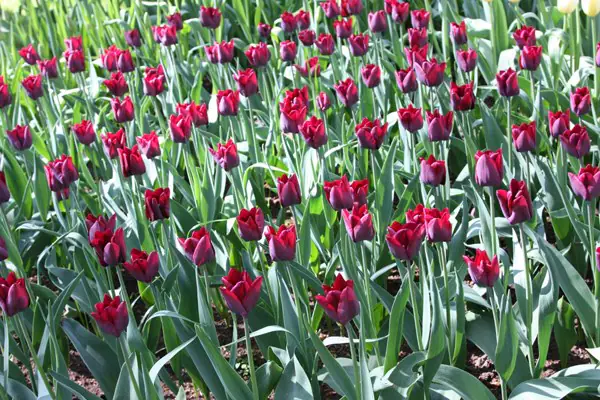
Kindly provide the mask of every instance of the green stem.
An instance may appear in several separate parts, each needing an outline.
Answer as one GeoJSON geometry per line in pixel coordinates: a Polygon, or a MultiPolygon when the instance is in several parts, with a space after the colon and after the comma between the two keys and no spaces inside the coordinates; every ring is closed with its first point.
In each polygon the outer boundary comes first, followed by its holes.
{"type": "Polygon", "coordinates": [[[492,254],[489,256],[493,256],[497,254],[497,235],[495,225],[495,211],[494,194],[494,190],[492,186],[488,187],[489,201],[490,211],[491,233],[492,244],[491,250],[492,254]]]}
{"type": "MultiPolygon", "coordinates": [[[[367,263],[366,251],[365,247],[361,244],[360,249],[363,270],[364,288],[366,294],[367,300],[367,308],[369,318],[373,310],[372,307],[373,307],[372,296],[371,297],[370,272],[367,263]]],[[[373,339],[376,339],[376,334],[374,325],[371,323],[368,329],[370,331],[369,334],[373,339]]],[[[377,364],[379,365],[380,358],[379,349],[376,343],[373,345],[376,355],[377,364]]],[[[366,332],[362,332],[362,336],[366,336],[366,332]]]]}
{"type": "Polygon", "coordinates": [[[443,243],[438,243],[436,247],[437,247],[439,257],[439,261],[442,267],[444,283],[445,304],[447,325],[446,329],[446,333],[448,341],[448,347],[449,359],[452,364],[453,360],[454,347],[452,335],[452,327],[451,312],[450,293],[447,266],[443,243]]]}
{"type": "Polygon", "coordinates": [[[410,269],[410,278],[409,285],[410,299],[413,310],[413,314],[418,346],[418,350],[423,350],[422,336],[420,320],[419,312],[414,289],[414,273],[415,265],[413,261],[411,264],[406,267],[410,269]]]}
{"type": "Polygon", "coordinates": [[[595,340],[595,345],[600,346],[600,275],[597,264],[595,266],[595,244],[596,244],[594,232],[595,202],[595,200],[590,200],[588,207],[588,228],[589,232],[590,260],[590,264],[592,269],[592,273],[594,277],[594,290],[596,305],[595,325],[596,329],[595,340]]]}
{"type": "Polygon", "coordinates": [[[511,97],[506,97],[507,105],[507,129],[506,127],[508,143],[507,149],[508,147],[508,156],[509,174],[509,178],[512,177],[513,172],[513,168],[512,145],[512,138],[511,117],[511,97]]]}
{"type": "Polygon", "coordinates": [[[252,388],[253,396],[254,400],[258,400],[260,395],[259,393],[253,357],[252,350],[250,334],[250,330],[247,318],[244,318],[245,339],[246,343],[246,348],[248,360],[248,364],[250,369],[250,376],[252,388]]]}
{"type": "MultiPolygon", "coordinates": [[[[21,335],[26,342],[28,349],[40,376],[44,384],[45,385],[52,400],[55,400],[56,398],[45,372],[44,372],[42,363],[40,361],[23,322],[21,318],[21,315],[17,315],[13,321],[17,321],[17,325],[20,327],[21,335]]],[[[32,380],[34,379],[32,376],[32,380]]]]}
{"type": "Polygon", "coordinates": [[[592,51],[591,53],[594,66],[594,92],[592,98],[593,99],[599,95],[600,83],[598,72],[598,68],[596,65],[595,60],[596,46],[598,42],[597,38],[596,23],[596,16],[590,18],[591,22],[592,38],[592,51]]]}
{"type": "Polygon", "coordinates": [[[122,355],[132,384],[135,392],[139,399],[146,398],[142,394],[139,385],[131,367],[129,363],[129,358],[126,352],[126,347],[120,342],[126,340],[124,336],[120,336],[117,340],[117,345],[122,355]]]}
{"type": "Polygon", "coordinates": [[[356,384],[356,394],[358,399],[360,399],[362,391],[361,386],[360,372],[359,367],[354,341],[354,332],[350,322],[346,324],[346,328],[348,336],[349,341],[349,345],[351,353],[352,362],[353,362],[354,377],[356,384]]]}
{"type": "MultiPolygon", "coordinates": [[[[494,323],[497,340],[501,340],[498,336],[500,330],[497,310],[498,311],[496,306],[493,288],[487,287],[487,295],[490,305],[492,312],[494,323]]],[[[506,384],[503,378],[502,378],[498,372],[499,381],[500,379],[502,400],[506,400],[508,396],[507,395],[507,391],[506,384]]]]}
{"type": "Polygon", "coordinates": [[[529,366],[532,377],[535,377],[535,359],[533,349],[533,337],[532,333],[533,315],[533,299],[532,280],[531,271],[528,260],[528,250],[527,252],[528,242],[524,230],[524,225],[522,222],[519,226],[521,240],[521,244],[523,251],[526,279],[526,324],[528,344],[529,354],[529,366]]]}
{"type": "Polygon", "coordinates": [[[10,350],[9,349],[9,335],[8,318],[5,313],[3,316],[4,328],[4,345],[2,350],[3,352],[3,371],[4,375],[3,378],[4,386],[4,390],[8,392],[9,365],[10,350]]]}

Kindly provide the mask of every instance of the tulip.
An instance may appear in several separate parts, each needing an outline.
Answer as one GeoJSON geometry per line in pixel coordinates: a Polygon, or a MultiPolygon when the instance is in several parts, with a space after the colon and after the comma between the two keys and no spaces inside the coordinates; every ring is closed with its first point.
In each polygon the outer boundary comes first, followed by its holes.
{"type": "Polygon", "coordinates": [[[152,96],[156,96],[164,91],[164,86],[166,79],[163,68],[161,64],[155,68],[148,67],[145,71],[145,75],[143,79],[143,90],[145,95],[152,96]]]}
{"type": "Polygon", "coordinates": [[[176,109],[177,113],[181,115],[186,115],[190,117],[194,126],[199,127],[204,125],[208,125],[208,109],[206,103],[198,104],[192,101],[188,103],[181,103],[177,104],[176,109]]]}
{"type": "Polygon", "coordinates": [[[300,30],[304,30],[309,28],[310,24],[310,13],[304,10],[299,10],[295,16],[296,20],[297,26],[300,30]]]}
{"type": "Polygon", "coordinates": [[[519,59],[519,64],[522,69],[526,70],[533,71],[537,70],[541,62],[542,58],[542,46],[525,46],[522,50],[519,59]]]}
{"type": "Polygon", "coordinates": [[[5,174],[3,171],[0,171],[0,204],[7,203],[10,199],[10,193],[9,189],[7,185],[5,174]]]}
{"type": "Polygon", "coordinates": [[[581,0],[581,8],[585,15],[589,17],[595,18],[598,14],[600,11],[600,0],[581,0]]]}
{"type": "Polygon", "coordinates": [[[600,67],[600,42],[596,44],[596,48],[595,59],[596,67],[600,67]]]}
{"type": "Polygon", "coordinates": [[[372,150],[377,150],[381,147],[387,132],[388,124],[386,123],[382,125],[379,119],[371,121],[367,118],[364,118],[355,128],[355,134],[361,147],[372,150]]]}
{"type": "Polygon", "coordinates": [[[123,123],[131,121],[134,119],[134,106],[132,101],[130,97],[126,96],[122,101],[117,98],[112,98],[110,101],[115,120],[118,123],[123,123]]]}
{"type": "Polygon", "coordinates": [[[478,151],[475,155],[476,166],[475,167],[475,180],[478,185],[483,186],[497,186],[501,185],[503,177],[503,167],[502,148],[495,151],[488,150],[484,151],[478,151]]]}
{"type": "Polygon", "coordinates": [[[291,90],[287,90],[285,94],[285,99],[292,103],[300,102],[304,103],[308,108],[309,104],[309,98],[308,87],[304,85],[303,89],[295,88],[291,90]]]}
{"type": "Polygon", "coordinates": [[[117,63],[118,53],[121,51],[114,44],[109,47],[103,51],[105,52],[100,55],[101,61],[103,68],[109,71],[117,71],[117,63]]]}
{"type": "Polygon", "coordinates": [[[499,264],[496,254],[490,262],[488,254],[483,250],[476,249],[475,257],[471,258],[463,256],[464,261],[467,265],[469,274],[473,282],[477,285],[492,288],[499,277],[499,264]]]}
{"type": "Polygon", "coordinates": [[[591,144],[589,136],[586,128],[576,123],[573,128],[565,130],[559,137],[560,140],[563,147],[566,152],[576,158],[581,159],[590,152],[591,144]]]}
{"type": "Polygon", "coordinates": [[[428,127],[428,136],[429,140],[433,142],[440,141],[444,141],[449,140],[450,135],[452,131],[453,121],[453,112],[449,111],[446,115],[441,114],[437,109],[432,112],[426,111],[426,116],[428,127]]]}
{"type": "Polygon", "coordinates": [[[408,68],[404,70],[399,70],[395,72],[395,76],[397,85],[401,92],[406,94],[413,92],[417,90],[418,86],[416,79],[416,75],[413,68],[408,68]]]}
{"type": "Polygon", "coordinates": [[[173,27],[178,31],[183,29],[183,23],[181,13],[177,12],[171,15],[167,15],[166,18],[169,25],[173,27]]]}
{"type": "Polygon", "coordinates": [[[41,59],[37,52],[31,43],[28,46],[24,47],[19,50],[19,54],[26,63],[30,65],[34,65],[41,59]]]}
{"type": "Polygon", "coordinates": [[[475,69],[477,62],[477,54],[475,50],[471,49],[465,50],[457,50],[456,55],[456,61],[460,69],[464,72],[470,72],[475,69]]]}
{"type": "Polygon", "coordinates": [[[352,34],[352,26],[353,22],[352,18],[337,20],[333,22],[333,26],[337,37],[341,39],[345,39],[349,38],[352,34]]]}
{"type": "Polygon", "coordinates": [[[218,8],[201,6],[199,15],[201,26],[212,29],[216,29],[220,26],[222,14],[218,8]]]}
{"type": "Polygon", "coordinates": [[[423,47],[428,41],[428,35],[427,28],[417,29],[413,28],[409,28],[408,31],[409,47],[423,47]]]}
{"type": "Polygon", "coordinates": [[[294,65],[294,66],[300,75],[306,78],[311,77],[319,77],[321,73],[321,68],[318,57],[313,57],[305,61],[304,66],[294,65]]]}
{"type": "Polygon", "coordinates": [[[374,33],[379,33],[387,31],[387,19],[383,10],[379,10],[374,12],[370,12],[368,15],[368,25],[370,30],[374,33]]]}
{"type": "Polygon", "coordinates": [[[48,185],[51,191],[56,192],[60,192],[69,188],[69,185],[79,179],[79,174],[72,161],[71,157],[63,154],[60,158],[50,162],[44,167],[48,185]]]}
{"type": "Polygon", "coordinates": [[[374,231],[372,217],[367,208],[366,204],[360,206],[357,204],[353,206],[351,211],[344,209],[342,212],[342,218],[348,234],[353,242],[368,241],[372,240],[374,236],[374,231]]]}
{"type": "Polygon", "coordinates": [[[513,225],[528,221],[533,217],[533,211],[532,202],[528,191],[526,182],[512,179],[509,185],[509,190],[498,190],[496,193],[501,209],[505,217],[511,225],[513,225]]]}
{"type": "Polygon", "coordinates": [[[144,195],[145,203],[145,215],[149,221],[155,221],[170,218],[170,188],[159,188],[155,190],[146,190],[144,195]]]}
{"type": "Polygon", "coordinates": [[[334,84],[334,89],[336,93],[338,100],[346,107],[350,108],[358,102],[358,89],[355,83],[352,78],[348,78],[344,81],[339,81],[338,84],[334,84]]]}
{"type": "Polygon", "coordinates": [[[131,54],[129,50],[122,50],[118,53],[117,60],[117,68],[120,72],[125,73],[131,72],[135,70],[135,65],[132,58],[131,54]]]}
{"type": "Polygon", "coordinates": [[[418,253],[425,235],[425,225],[412,222],[408,222],[404,224],[394,221],[387,229],[386,242],[393,257],[407,261],[412,261],[418,253]]]}
{"type": "Polygon", "coordinates": [[[420,164],[421,168],[420,175],[420,180],[422,183],[436,187],[445,183],[446,175],[446,168],[444,160],[436,160],[434,156],[430,155],[427,159],[423,158],[420,158],[420,164]]]}
{"type": "Polygon", "coordinates": [[[236,218],[238,225],[238,233],[241,238],[246,241],[257,241],[261,239],[265,224],[263,211],[258,206],[249,210],[242,209],[236,218]]]}
{"type": "Polygon", "coordinates": [[[410,222],[418,224],[425,224],[425,208],[423,204],[420,203],[416,205],[414,209],[408,209],[405,214],[406,216],[406,222],[408,223],[410,222]]]}
{"type": "Polygon", "coordinates": [[[287,97],[279,104],[280,112],[280,123],[282,131],[286,133],[299,133],[299,126],[306,120],[307,114],[307,107],[304,102],[296,98],[287,97]]]}
{"type": "Polygon", "coordinates": [[[81,35],[68,38],[64,39],[64,43],[66,47],[67,50],[75,51],[76,50],[83,50],[83,43],[81,35]]]}
{"type": "Polygon", "coordinates": [[[600,273],[600,245],[598,248],[597,246],[595,253],[596,267],[600,273]]]}
{"type": "Polygon", "coordinates": [[[369,34],[352,34],[348,39],[349,48],[352,55],[356,57],[361,57],[365,55],[368,51],[369,39],[369,34]]]}
{"type": "Polygon", "coordinates": [[[223,64],[231,62],[233,60],[234,50],[234,41],[232,40],[228,42],[223,41],[219,43],[216,43],[212,46],[205,46],[205,53],[210,63],[217,64],[223,64]]]}
{"type": "Polygon", "coordinates": [[[296,230],[295,225],[288,226],[281,225],[277,231],[271,226],[265,227],[264,235],[267,241],[269,249],[269,253],[272,261],[289,261],[294,260],[296,248],[296,230]]]}
{"type": "Polygon", "coordinates": [[[237,152],[237,148],[235,144],[231,138],[224,144],[218,143],[216,149],[210,148],[208,149],[216,163],[220,166],[226,171],[230,171],[239,165],[239,157],[237,152]]]}
{"type": "Polygon", "coordinates": [[[263,38],[269,38],[271,34],[272,28],[270,25],[263,23],[259,23],[257,28],[259,35],[263,38]]]}
{"type": "Polygon", "coordinates": [[[141,282],[147,283],[151,283],[158,272],[160,261],[157,251],[153,251],[149,254],[143,251],[136,249],[132,249],[130,255],[130,261],[122,263],[124,268],[132,277],[141,282]]]}
{"type": "Polygon", "coordinates": [[[402,1],[403,2],[393,0],[389,4],[386,0],[386,5],[390,4],[388,13],[391,15],[392,20],[396,23],[400,24],[404,24],[408,18],[410,9],[409,3],[402,1]]]}
{"type": "Polygon", "coordinates": [[[515,96],[519,94],[519,87],[517,73],[510,68],[507,70],[501,71],[496,74],[496,78],[498,89],[499,94],[504,97],[510,97],[515,96]]]}
{"type": "Polygon", "coordinates": [[[215,252],[211,241],[210,234],[203,226],[202,228],[193,232],[191,237],[187,238],[178,238],[178,241],[182,248],[187,258],[194,263],[198,267],[214,260],[215,258],[215,252]]]}
{"type": "Polygon", "coordinates": [[[250,65],[255,68],[259,68],[267,65],[270,59],[271,54],[266,43],[262,42],[256,45],[252,45],[244,52],[247,58],[250,65]]]}
{"type": "Polygon", "coordinates": [[[137,145],[134,145],[131,149],[126,147],[121,148],[117,149],[122,173],[125,178],[136,175],[142,175],[146,172],[146,168],[140,152],[137,145]]]}
{"type": "Polygon", "coordinates": [[[588,165],[580,169],[578,174],[568,173],[570,183],[573,191],[576,195],[582,197],[585,201],[590,201],[600,196],[600,168],[588,164],[588,165]]]}
{"type": "Polygon", "coordinates": [[[420,63],[416,63],[413,65],[418,81],[429,87],[433,87],[438,86],[443,82],[444,76],[444,72],[446,68],[446,62],[438,63],[436,59],[432,57],[432,59],[428,61],[424,61],[420,63]]]}
{"type": "Polygon", "coordinates": [[[11,144],[15,150],[22,151],[26,150],[30,148],[32,144],[32,135],[29,126],[26,125],[22,126],[17,124],[13,130],[6,130],[7,139],[11,144]]]}
{"type": "Polygon", "coordinates": [[[459,24],[452,22],[450,25],[450,36],[456,46],[460,46],[465,44],[468,42],[466,25],[464,20],[459,24]]]}
{"type": "Polygon", "coordinates": [[[112,336],[119,337],[124,330],[126,329],[129,319],[126,303],[121,300],[119,296],[112,298],[107,294],[105,294],[103,301],[95,304],[95,311],[90,314],[96,321],[98,325],[103,332],[112,336]]]}
{"type": "Polygon", "coordinates": [[[298,33],[298,38],[301,43],[305,46],[309,47],[313,45],[315,42],[316,38],[316,34],[313,30],[307,29],[303,30],[298,33]]]}
{"type": "Polygon", "coordinates": [[[346,17],[353,15],[359,15],[362,11],[364,6],[363,5],[362,0],[341,0],[341,16],[346,17]]]}
{"type": "Polygon", "coordinates": [[[554,113],[550,111],[548,112],[549,128],[550,133],[554,138],[558,137],[568,130],[570,126],[570,112],[567,108],[566,112],[558,111],[554,113]]]}
{"type": "Polygon", "coordinates": [[[95,236],[96,232],[103,231],[107,231],[114,232],[116,225],[116,213],[107,219],[102,215],[97,216],[97,217],[92,214],[87,214],[85,221],[88,232],[88,239],[90,244],[95,236]]]}
{"type": "Polygon", "coordinates": [[[579,0],[557,0],[557,8],[561,13],[565,14],[569,14],[573,12],[577,7],[579,0]]]}
{"type": "Polygon", "coordinates": [[[9,90],[9,86],[4,81],[4,77],[0,75],[0,109],[1,109],[9,105],[10,105],[12,99],[9,90]]]}
{"type": "Polygon", "coordinates": [[[40,70],[42,76],[48,79],[54,79],[58,77],[58,72],[57,61],[56,57],[52,57],[51,59],[47,60],[37,60],[37,64],[40,70]]]}
{"type": "Polygon", "coordinates": [[[317,149],[327,143],[328,138],[325,130],[325,126],[323,120],[313,116],[302,123],[299,127],[299,131],[303,137],[308,146],[317,149]]]}
{"type": "Polygon", "coordinates": [[[67,67],[71,73],[77,73],[85,71],[85,58],[83,50],[66,50],[63,54],[66,60],[67,67]]]}
{"type": "Polygon", "coordinates": [[[513,34],[513,37],[517,44],[520,49],[522,49],[526,46],[535,46],[536,42],[536,31],[534,27],[524,26],[515,31],[513,34]]]}
{"type": "Polygon", "coordinates": [[[126,261],[126,248],[123,228],[119,228],[115,231],[107,230],[102,231],[100,230],[96,231],[90,243],[95,251],[101,266],[105,267],[114,266],[125,261],[126,261]]]}
{"type": "Polygon", "coordinates": [[[278,195],[280,203],[283,207],[286,207],[302,203],[301,202],[301,192],[298,180],[295,174],[289,175],[284,174],[277,179],[277,187],[278,195]]]}
{"type": "Polygon", "coordinates": [[[236,82],[238,91],[245,97],[250,97],[258,92],[258,85],[256,73],[253,69],[249,68],[250,69],[242,70],[238,71],[233,74],[233,78],[236,82]]]}
{"type": "Polygon", "coordinates": [[[6,278],[0,276],[0,306],[3,312],[7,317],[11,317],[22,311],[26,310],[29,306],[30,301],[26,286],[25,279],[21,278],[17,279],[15,273],[11,271],[8,274],[6,278]]]}
{"type": "Polygon", "coordinates": [[[433,243],[446,242],[450,242],[452,237],[452,225],[450,221],[450,213],[448,209],[439,210],[435,208],[425,209],[424,212],[425,230],[428,241],[433,243]]]}
{"type": "Polygon", "coordinates": [[[363,82],[368,88],[373,88],[379,85],[381,78],[381,70],[379,66],[371,64],[367,64],[361,68],[361,74],[363,82]]]}
{"type": "Polygon", "coordinates": [[[5,241],[1,236],[0,238],[0,261],[3,261],[7,259],[8,257],[8,252],[5,241]]]}
{"type": "Polygon", "coordinates": [[[280,43],[280,57],[282,61],[287,62],[292,62],[294,61],[296,57],[297,49],[296,43],[290,40],[287,40],[280,43]]]}
{"type": "Polygon", "coordinates": [[[224,286],[220,287],[221,293],[229,309],[236,314],[246,318],[255,306],[259,299],[263,277],[258,277],[253,281],[247,272],[241,272],[232,268],[225,277],[221,278],[224,286]]]}
{"type": "Polygon", "coordinates": [[[228,89],[226,90],[222,90],[217,93],[217,106],[219,115],[224,116],[237,116],[238,112],[239,104],[239,91],[233,91],[228,89]]]}
{"type": "Polygon", "coordinates": [[[23,79],[22,85],[28,96],[34,101],[43,96],[42,79],[42,75],[31,75],[23,79]]]}
{"type": "Polygon", "coordinates": [[[414,68],[415,65],[423,63],[427,58],[428,48],[427,44],[422,47],[415,47],[417,46],[409,47],[404,47],[404,51],[409,67],[414,68]]]}
{"type": "Polygon", "coordinates": [[[118,97],[123,95],[127,92],[129,88],[124,76],[120,71],[116,73],[112,73],[110,79],[103,80],[103,84],[113,96],[118,97]]]}
{"type": "Polygon", "coordinates": [[[151,131],[150,133],[144,134],[141,136],[136,137],[136,141],[142,154],[147,158],[150,159],[161,155],[161,150],[158,137],[155,131],[151,131]]]}
{"type": "Polygon", "coordinates": [[[167,47],[177,44],[178,39],[177,38],[177,30],[176,26],[170,25],[164,25],[160,26],[151,26],[154,41],[167,47]]]}
{"type": "Polygon", "coordinates": [[[315,299],[329,317],[336,322],[346,326],[353,318],[359,314],[360,308],[360,304],[356,296],[353,286],[353,281],[349,279],[345,280],[341,274],[338,274],[332,286],[322,285],[326,296],[316,295],[315,299]]]}
{"type": "Polygon", "coordinates": [[[320,92],[318,95],[316,100],[318,108],[323,112],[325,112],[331,106],[331,102],[326,92],[320,92]]]}
{"type": "Polygon", "coordinates": [[[341,11],[336,0],[327,0],[319,4],[322,9],[326,18],[331,19],[333,19],[339,16],[341,11]]]}
{"type": "Polygon", "coordinates": [[[281,29],[286,33],[293,33],[297,28],[297,21],[295,16],[291,13],[287,11],[286,11],[281,14],[280,18],[281,22],[281,29]]]}
{"type": "Polygon", "coordinates": [[[125,147],[126,143],[125,131],[121,128],[117,132],[113,133],[109,132],[101,136],[104,151],[107,157],[114,160],[118,155],[118,149],[125,147]]]}
{"type": "Polygon", "coordinates": [[[126,42],[128,46],[136,48],[141,47],[141,39],[139,31],[136,29],[132,29],[132,30],[124,32],[124,37],[126,42]]]}
{"type": "Polygon", "coordinates": [[[414,10],[410,12],[411,19],[411,23],[412,27],[418,29],[427,28],[430,20],[430,13],[424,9],[414,10]]]}
{"type": "Polygon", "coordinates": [[[329,202],[333,209],[338,211],[344,209],[351,209],[353,206],[353,191],[345,174],[340,179],[332,181],[324,181],[324,190],[327,201],[329,202]]]}
{"type": "Polygon", "coordinates": [[[570,105],[571,109],[576,115],[580,117],[585,114],[589,112],[591,108],[591,98],[589,89],[586,87],[578,87],[570,96],[570,105]]]}
{"type": "Polygon", "coordinates": [[[536,146],[536,123],[537,122],[533,121],[529,123],[524,123],[520,125],[512,125],[512,136],[514,145],[517,152],[527,152],[535,150],[536,146]]]}
{"type": "Polygon", "coordinates": [[[402,108],[397,111],[399,121],[404,129],[412,133],[417,131],[422,128],[423,124],[422,108],[416,108],[410,103],[407,108],[402,108]]]}
{"type": "Polygon", "coordinates": [[[334,50],[334,46],[335,46],[333,38],[331,34],[321,33],[315,42],[315,44],[321,55],[329,55],[333,54],[334,50]]]}
{"type": "Polygon", "coordinates": [[[369,188],[369,179],[364,179],[362,180],[356,180],[351,183],[350,186],[352,190],[353,204],[361,206],[367,204],[367,200],[369,188]]]}

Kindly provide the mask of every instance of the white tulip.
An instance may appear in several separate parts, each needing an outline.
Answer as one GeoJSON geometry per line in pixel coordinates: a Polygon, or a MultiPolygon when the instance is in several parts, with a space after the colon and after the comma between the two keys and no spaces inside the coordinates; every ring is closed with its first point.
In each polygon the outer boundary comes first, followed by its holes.
{"type": "Polygon", "coordinates": [[[591,17],[595,17],[600,11],[600,0],[582,0],[581,4],[583,12],[588,16],[591,17]]]}
{"type": "Polygon", "coordinates": [[[561,13],[565,14],[569,14],[573,12],[576,8],[578,3],[578,0],[558,0],[557,3],[557,8],[561,13]]]}

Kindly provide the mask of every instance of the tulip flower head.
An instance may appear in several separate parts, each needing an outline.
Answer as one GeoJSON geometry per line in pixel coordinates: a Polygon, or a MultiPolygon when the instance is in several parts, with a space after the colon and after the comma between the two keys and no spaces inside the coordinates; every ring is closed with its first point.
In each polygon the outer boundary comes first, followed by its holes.
{"type": "Polygon", "coordinates": [[[0,276],[0,307],[2,311],[7,317],[11,317],[22,311],[26,310],[29,306],[30,301],[24,278],[18,278],[17,280],[15,273],[11,271],[8,274],[6,278],[0,276]]]}
{"type": "Polygon", "coordinates": [[[188,259],[193,262],[197,266],[201,266],[214,260],[215,258],[215,254],[210,235],[210,234],[203,226],[202,228],[193,232],[191,237],[187,238],[178,238],[178,241],[188,259]]]}
{"type": "Polygon", "coordinates": [[[462,257],[467,265],[469,274],[473,282],[478,285],[484,287],[493,287],[499,276],[499,265],[497,256],[494,256],[492,260],[490,260],[488,255],[485,251],[477,249],[474,257],[470,259],[467,255],[462,257]]]}
{"type": "Polygon", "coordinates": [[[353,318],[359,314],[360,308],[360,304],[356,296],[354,289],[353,281],[349,279],[345,280],[341,274],[338,274],[332,286],[323,285],[325,296],[316,294],[315,299],[329,317],[336,322],[346,326],[353,318]]]}
{"type": "Polygon", "coordinates": [[[130,256],[130,261],[122,263],[124,268],[132,277],[141,282],[151,283],[158,272],[160,262],[158,254],[155,250],[149,254],[143,251],[136,249],[132,249],[130,256]]]}
{"type": "Polygon", "coordinates": [[[91,313],[91,315],[97,323],[101,330],[105,333],[116,337],[120,337],[121,333],[126,329],[129,319],[126,303],[121,300],[119,296],[112,298],[107,294],[105,294],[103,301],[95,304],[95,311],[91,313]]]}
{"type": "Polygon", "coordinates": [[[158,188],[154,190],[147,189],[144,194],[145,210],[146,218],[150,221],[155,221],[170,218],[170,189],[168,188],[158,188]]]}
{"type": "Polygon", "coordinates": [[[260,276],[253,280],[247,272],[241,272],[233,268],[221,279],[224,286],[220,287],[221,293],[229,309],[236,314],[246,318],[255,306],[259,299],[263,278],[260,276]]]}

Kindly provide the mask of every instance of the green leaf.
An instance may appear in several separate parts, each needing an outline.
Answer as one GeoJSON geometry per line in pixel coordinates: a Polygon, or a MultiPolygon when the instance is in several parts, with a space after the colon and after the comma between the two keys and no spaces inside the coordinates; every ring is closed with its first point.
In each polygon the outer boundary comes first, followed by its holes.
{"type": "Polygon", "coordinates": [[[398,361],[398,355],[402,338],[404,314],[409,295],[408,285],[404,279],[401,289],[396,295],[389,318],[390,324],[388,341],[386,346],[386,350],[384,364],[384,372],[388,372],[398,361]]]}
{"type": "Polygon", "coordinates": [[[256,374],[259,392],[259,398],[264,399],[268,397],[271,393],[280,380],[281,375],[283,370],[279,364],[273,361],[268,361],[262,365],[256,370],[256,374]]]}
{"type": "Polygon", "coordinates": [[[515,400],[559,400],[564,398],[571,394],[588,392],[591,396],[598,393],[598,379],[581,378],[574,376],[560,377],[532,380],[522,383],[515,388],[508,399],[515,400]]]}
{"type": "Polygon", "coordinates": [[[288,363],[283,371],[275,392],[275,400],[297,399],[300,400],[309,400],[314,398],[310,381],[306,373],[295,356],[288,363]]]}
{"type": "Polygon", "coordinates": [[[74,396],[81,399],[86,400],[101,400],[101,398],[91,393],[73,381],[66,377],[54,371],[50,371],[49,374],[55,379],[58,384],[68,390],[74,396]]]}
{"type": "Polygon", "coordinates": [[[509,380],[514,370],[517,358],[517,353],[519,350],[519,340],[516,326],[513,315],[512,308],[507,296],[504,296],[502,309],[500,311],[500,318],[499,331],[497,337],[502,339],[497,342],[495,357],[495,367],[498,372],[505,380],[509,380]]]}
{"type": "Polygon", "coordinates": [[[485,399],[494,400],[495,396],[491,392],[484,384],[472,375],[467,372],[452,366],[446,365],[441,365],[434,379],[434,382],[445,386],[457,393],[463,399],[483,400],[485,399]]]}
{"type": "Polygon", "coordinates": [[[386,376],[388,380],[396,386],[399,393],[404,398],[408,398],[411,391],[415,384],[419,379],[419,374],[418,369],[426,360],[426,352],[416,352],[410,354],[401,360],[399,364],[391,370],[390,370],[386,376]]]}
{"type": "Polygon", "coordinates": [[[161,369],[175,356],[182,350],[195,340],[197,339],[193,337],[187,341],[178,346],[162,357],[153,365],[149,372],[150,381],[153,382],[156,380],[161,369]]]}

